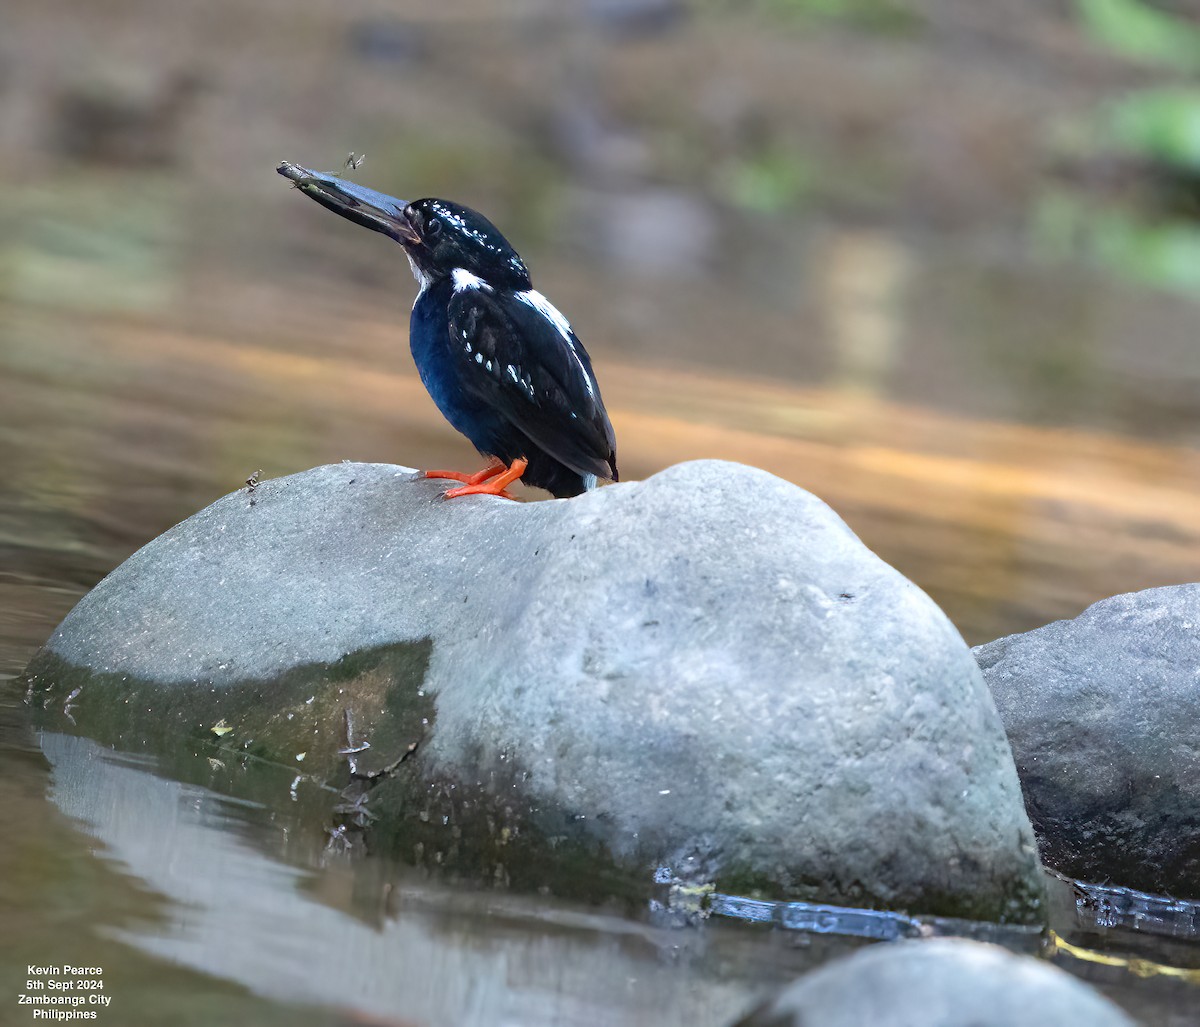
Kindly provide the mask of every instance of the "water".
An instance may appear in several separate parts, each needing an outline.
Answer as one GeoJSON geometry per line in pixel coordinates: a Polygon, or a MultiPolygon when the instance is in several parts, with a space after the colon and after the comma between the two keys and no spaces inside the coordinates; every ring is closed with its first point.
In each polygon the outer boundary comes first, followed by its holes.
{"type": "MultiPolygon", "coordinates": [[[[241,984],[267,999],[346,1006],[384,1019],[399,1013],[417,1023],[524,1024],[648,1023],[670,1021],[721,1024],[735,1016],[766,984],[785,980],[815,957],[736,929],[700,932],[658,927],[609,912],[498,892],[448,887],[382,861],[346,858],[285,802],[268,807],[159,777],[145,761],[117,758],[83,739],[45,735],[40,742],[53,767],[51,801],[104,846],[105,856],[177,907],[181,915],[149,928],[118,928],[108,936],[145,954],[241,984]]],[[[826,953],[852,947],[844,942],[825,947],[826,953]]]]}
{"type": "MultiPolygon", "coordinates": [[[[471,463],[409,376],[395,369],[396,326],[363,321],[346,333],[357,352],[326,354],[315,337],[330,324],[314,314],[306,334],[238,340],[126,318],[93,316],[6,306],[2,429],[16,459],[0,490],[5,560],[0,586],[0,668],[6,676],[0,778],[12,833],[2,848],[5,972],[37,960],[102,965],[124,1023],[284,1023],[398,1022],[479,1024],[726,1023],[791,977],[873,938],[918,931],[975,935],[1041,954],[1098,985],[1149,1024],[1184,1024],[1200,1015],[1193,908],[1157,899],[1059,889],[1054,922],[1058,945],[978,925],[935,924],[818,907],[754,907],[735,897],[717,897],[714,916],[699,927],[673,928],[647,910],[593,908],[429,880],[335,840],[290,771],[260,774],[254,794],[239,796],[220,767],[196,753],[204,786],[179,783],[146,760],[103,751],[82,739],[32,735],[13,678],[85,588],[136,546],[261,467],[269,474],[351,455],[368,459],[418,452],[427,463],[471,463]]],[[[1190,539],[1188,495],[1171,473],[1170,449],[1158,443],[962,419],[947,412],[692,368],[674,371],[608,359],[606,378],[632,478],[686,455],[728,454],[829,486],[824,492],[878,548],[896,547],[932,575],[975,533],[1010,555],[1037,548],[1073,573],[1021,591],[1019,573],[962,573],[970,590],[948,590],[950,615],[1006,630],[1040,618],[1104,578],[1074,556],[1080,545],[1061,521],[1102,511],[1106,533],[1141,517],[1178,524],[1178,530],[1125,538],[1130,557],[1178,558],[1190,539]],[[1069,436],[1074,477],[1037,463],[1069,436]]]]}
{"type": "Polygon", "coordinates": [[[1200,954],[1194,930],[1200,905],[1051,880],[1055,930],[1050,940],[1031,930],[794,903],[780,904],[709,895],[710,918],[696,922],[697,904],[674,902],[674,912],[595,907],[435,879],[344,844],[290,768],[260,767],[238,775],[201,751],[194,758],[208,769],[209,786],[164,777],[151,757],[121,755],[80,737],[26,732],[9,681],[0,750],[8,811],[20,814],[21,829],[4,846],[3,904],[12,927],[1,942],[6,992],[20,991],[23,962],[101,965],[116,1022],[133,1025],[166,1022],[340,1023],[577,1024],[727,1023],[794,976],[876,938],[939,935],[973,937],[1051,960],[1098,985],[1146,1024],[1186,1024],[1200,1012],[1200,954]]]}

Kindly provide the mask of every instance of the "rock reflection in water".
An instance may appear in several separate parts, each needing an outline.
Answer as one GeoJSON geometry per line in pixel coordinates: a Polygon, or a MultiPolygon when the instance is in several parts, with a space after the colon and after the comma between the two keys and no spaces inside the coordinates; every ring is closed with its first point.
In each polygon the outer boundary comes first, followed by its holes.
{"type": "Polygon", "coordinates": [[[53,765],[52,801],[102,843],[109,857],[172,902],[175,912],[163,927],[111,932],[119,939],[158,957],[240,983],[261,997],[351,1008],[370,1015],[455,1024],[727,1024],[772,989],[831,955],[828,945],[851,946],[851,941],[798,948],[750,929],[696,932],[657,928],[607,915],[490,892],[454,892],[412,878],[390,888],[370,880],[379,865],[362,860],[350,872],[340,860],[320,872],[286,865],[274,854],[287,849],[288,833],[305,829],[285,815],[155,775],[152,763],[114,754],[85,739],[48,733],[40,736],[43,750],[53,765]],[[342,885],[377,897],[347,902],[342,885]]]}

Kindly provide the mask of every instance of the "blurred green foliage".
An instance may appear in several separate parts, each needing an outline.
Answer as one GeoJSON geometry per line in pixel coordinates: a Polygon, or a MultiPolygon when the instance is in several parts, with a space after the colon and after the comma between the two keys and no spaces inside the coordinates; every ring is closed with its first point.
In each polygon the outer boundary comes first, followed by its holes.
{"type": "Polygon", "coordinates": [[[859,27],[880,30],[895,30],[913,27],[918,21],[915,12],[895,0],[764,0],[766,6],[786,14],[806,18],[818,18],[848,22],[859,27]]]}
{"type": "Polygon", "coordinates": [[[1181,221],[1148,222],[1118,210],[1108,210],[1091,214],[1091,232],[1095,254],[1099,261],[1129,279],[1157,286],[1192,292],[1200,287],[1200,227],[1181,221]]]}
{"type": "MultiPolygon", "coordinates": [[[[919,27],[924,21],[915,10],[900,0],[756,0],[755,7],[768,14],[793,22],[827,21],[844,23],[857,29],[882,33],[905,32],[919,27]]],[[[709,1],[713,7],[741,16],[750,5],[709,1]]]]}
{"type": "Polygon", "coordinates": [[[1150,7],[1138,0],[1075,0],[1084,26],[1095,39],[1117,53],[1135,59],[1187,71],[1200,71],[1200,29],[1181,19],[1150,7]]]}
{"type": "Polygon", "coordinates": [[[798,206],[818,175],[811,159],[794,147],[771,146],[754,153],[744,154],[725,171],[723,189],[734,204],[744,209],[767,213],[773,213],[798,206]]]}
{"type": "Polygon", "coordinates": [[[1117,103],[1109,111],[1107,133],[1119,149],[1147,157],[1177,169],[1200,172],[1200,89],[1178,88],[1139,91],[1117,103]]]}
{"type": "MultiPolygon", "coordinates": [[[[1052,190],[1039,200],[1034,216],[1035,236],[1046,254],[1065,261],[1083,257],[1127,280],[1191,293],[1200,286],[1200,224],[1193,215],[1200,202],[1200,87],[1187,83],[1139,88],[1101,108],[1077,125],[1076,160],[1103,170],[1099,181],[1109,183],[1099,194],[1074,189],[1052,190]]],[[[1091,38],[1120,57],[1190,79],[1200,71],[1200,26],[1137,0],[1075,0],[1080,22],[1091,38]]]]}
{"type": "Polygon", "coordinates": [[[1191,293],[1200,287],[1200,225],[1184,220],[1151,220],[1133,210],[1091,200],[1073,191],[1062,190],[1049,193],[1041,199],[1035,212],[1034,233],[1041,250],[1049,258],[1069,262],[1082,257],[1128,280],[1157,287],[1191,293]]]}

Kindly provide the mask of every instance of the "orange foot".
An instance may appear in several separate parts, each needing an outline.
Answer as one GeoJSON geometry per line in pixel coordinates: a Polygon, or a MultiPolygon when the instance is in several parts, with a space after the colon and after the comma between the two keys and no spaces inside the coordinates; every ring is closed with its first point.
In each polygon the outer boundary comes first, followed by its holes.
{"type": "Polygon", "coordinates": [[[468,475],[461,472],[442,470],[429,470],[422,473],[425,478],[442,479],[451,479],[473,486],[489,479],[507,470],[507,466],[503,462],[495,461],[489,466],[473,475],[468,475]]]}
{"type": "MultiPolygon", "coordinates": [[[[502,464],[498,470],[489,469],[469,478],[459,478],[455,475],[444,475],[468,482],[461,487],[448,490],[443,495],[447,499],[468,495],[495,495],[510,499],[516,498],[506,491],[507,486],[520,479],[529,464],[526,459],[516,459],[510,467],[504,468],[502,464]]],[[[439,472],[436,476],[444,476],[439,472]]]]}

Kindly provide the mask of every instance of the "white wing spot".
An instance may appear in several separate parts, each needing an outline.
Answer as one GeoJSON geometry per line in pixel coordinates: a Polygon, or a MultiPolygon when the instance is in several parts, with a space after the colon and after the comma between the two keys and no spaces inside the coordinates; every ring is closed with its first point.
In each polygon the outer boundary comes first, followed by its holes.
{"type": "Polygon", "coordinates": [[[569,340],[572,330],[570,323],[562,313],[542,294],[534,289],[517,293],[517,298],[535,309],[550,321],[564,338],[569,340]]]}
{"type": "Polygon", "coordinates": [[[476,363],[481,364],[483,363],[483,354],[480,352],[475,352],[475,359],[476,363]]]}
{"type": "Polygon", "coordinates": [[[516,368],[510,363],[506,368],[508,374],[514,383],[518,383],[519,379],[516,368]]]}
{"type": "Polygon", "coordinates": [[[596,395],[596,386],[578,354],[571,326],[565,316],[542,294],[534,289],[516,293],[518,299],[532,307],[553,324],[566,343],[580,370],[587,392],[593,399],[596,395]]]}

